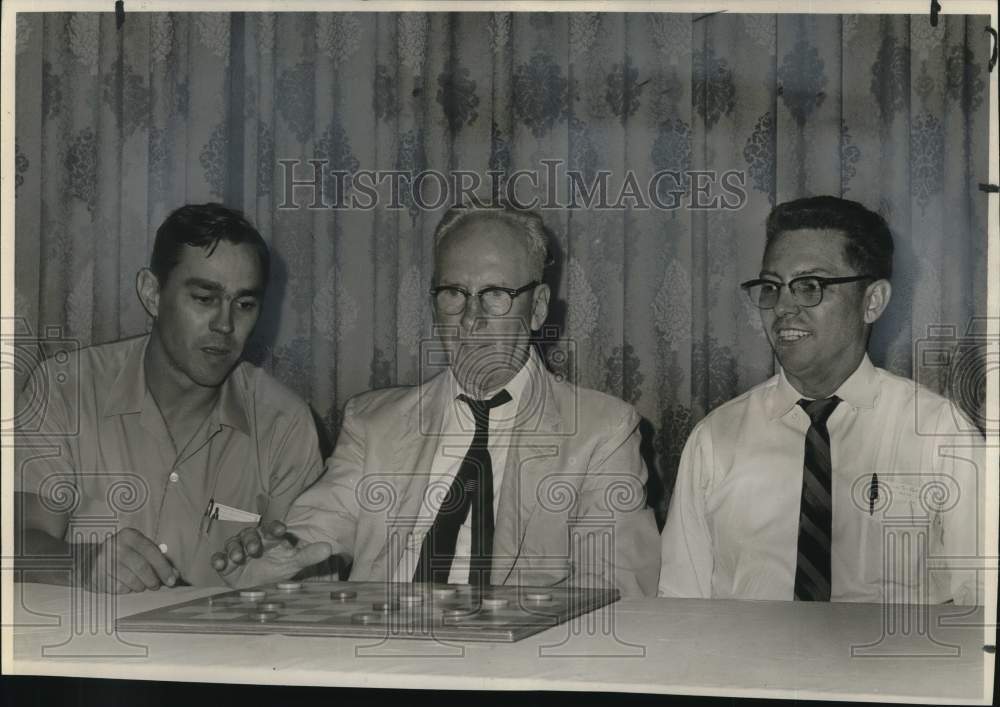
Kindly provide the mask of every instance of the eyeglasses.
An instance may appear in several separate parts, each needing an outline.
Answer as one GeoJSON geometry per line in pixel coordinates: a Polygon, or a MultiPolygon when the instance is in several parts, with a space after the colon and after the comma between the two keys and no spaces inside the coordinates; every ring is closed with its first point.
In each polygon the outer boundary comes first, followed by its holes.
{"type": "Polygon", "coordinates": [[[491,316],[504,316],[512,309],[514,299],[525,292],[532,290],[541,283],[537,281],[533,281],[520,288],[513,289],[496,286],[486,287],[477,293],[473,293],[461,287],[449,285],[432,287],[430,291],[439,312],[446,315],[453,315],[463,313],[466,307],[468,298],[473,295],[478,297],[481,310],[491,316]]]}
{"type": "MultiPolygon", "coordinates": [[[[823,298],[824,288],[828,286],[853,282],[874,278],[869,275],[859,275],[854,276],[830,278],[817,276],[805,276],[792,279],[787,285],[796,303],[803,307],[813,307],[819,304],[823,298]]],[[[781,288],[787,284],[765,279],[755,279],[743,283],[739,286],[746,292],[752,304],[763,310],[773,309],[779,300],[781,288]]]]}

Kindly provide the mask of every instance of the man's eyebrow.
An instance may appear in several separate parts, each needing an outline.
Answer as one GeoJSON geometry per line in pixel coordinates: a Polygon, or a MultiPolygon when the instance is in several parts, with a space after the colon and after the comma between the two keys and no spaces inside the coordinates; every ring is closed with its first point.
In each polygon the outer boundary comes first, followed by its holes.
{"type": "MultiPolygon", "coordinates": [[[[518,289],[517,288],[501,284],[492,284],[488,283],[474,292],[478,293],[491,289],[510,290],[518,289]]],[[[443,283],[438,283],[435,287],[450,287],[472,292],[473,290],[461,284],[457,283],[453,284],[445,282],[443,283]]]]}
{"type": "Polygon", "coordinates": [[[196,287],[202,289],[214,291],[224,291],[224,287],[218,282],[195,277],[189,277],[184,281],[184,285],[190,287],[196,287]]]}
{"type": "MultiPolygon", "coordinates": [[[[184,280],[184,285],[190,287],[194,287],[215,292],[224,292],[225,290],[222,284],[218,282],[196,277],[191,277],[184,280]]],[[[250,296],[258,298],[262,296],[263,292],[261,288],[245,288],[236,292],[235,298],[250,296]]]]}
{"type": "MultiPolygon", "coordinates": [[[[804,276],[827,275],[831,275],[833,271],[821,266],[817,267],[795,271],[791,275],[789,280],[804,276]]],[[[764,269],[760,271],[759,277],[762,278],[768,276],[781,280],[781,276],[777,273],[773,271],[764,269]]]]}

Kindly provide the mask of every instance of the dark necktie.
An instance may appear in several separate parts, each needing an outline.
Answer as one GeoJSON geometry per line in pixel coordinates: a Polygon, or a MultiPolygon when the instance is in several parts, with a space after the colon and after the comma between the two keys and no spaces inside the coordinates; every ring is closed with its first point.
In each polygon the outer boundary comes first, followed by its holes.
{"type": "Polygon", "coordinates": [[[471,445],[463,460],[431,528],[424,537],[414,581],[448,582],[459,530],[472,510],[469,584],[486,586],[490,580],[494,527],[492,462],[488,449],[488,433],[489,411],[510,401],[512,396],[504,389],[488,400],[475,400],[461,394],[458,398],[469,405],[475,421],[475,430],[471,445]]]}
{"type": "Polygon", "coordinates": [[[828,419],[841,400],[835,396],[826,399],[812,400],[801,399],[798,403],[810,417],[811,424],[806,434],[797,551],[797,562],[794,591],[794,599],[802,601],[829,601],[831,594],[831,564],[832,508],[831,483],[832,468],[829,433],[826,424],[828,419]]]}

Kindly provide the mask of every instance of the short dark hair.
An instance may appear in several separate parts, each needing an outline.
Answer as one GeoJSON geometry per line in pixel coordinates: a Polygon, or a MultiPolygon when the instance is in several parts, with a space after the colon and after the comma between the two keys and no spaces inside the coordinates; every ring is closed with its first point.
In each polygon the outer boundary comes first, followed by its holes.
{"type": "Polygon", "coordinates": [[[892,263],[894,247],[891,232],[884,218],[857,202],[831,196],[816,196],[790,201],[777,205],[768,216],[766,224],[766,241],[768,247],[776,236],[784,232],[802,229],[826,229],[841,231],[846,236],[845,255],[847,262],[861,274],[869,275],[878,279],[890,279],[892,274],[892,263]]]}
{"type": "Polygon", "coordinates": [[[157,230],[150,261],[150,269],[163,287],[169,274],[180,261],[182,247],[187,246],[206,248],[210,256],[221,239],[233,244],[250,244],[258,255],[264,286],[268,282],[270,266],[270,255],[268,246],[256,228],[239,212],[217,203],[185,205],[173,211],[157,230]]]}

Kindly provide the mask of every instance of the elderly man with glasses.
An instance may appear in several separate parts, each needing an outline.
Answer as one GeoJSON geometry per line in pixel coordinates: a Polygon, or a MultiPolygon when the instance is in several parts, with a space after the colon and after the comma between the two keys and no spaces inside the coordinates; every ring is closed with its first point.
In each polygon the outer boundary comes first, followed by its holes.
{"type": "Polygon", "coordinates": [[[741,285],[760,312],[767,337],[781,367],[777,375],[713,411],[695,427],[685,446],[662,538],[660,596],[903,603],[983,603],[982,576],[974,569],[986,539],[978,537],[984,490],[983,448],[980,434],[950,401],[873,365],[866,352],[871,329],[887,307],[891,293],[893,240],[885,220],[856,202],[822,195],[780,204],[768,216],[763,264],[758,278],[741,285]]]}
{"type": "Polygon", "coordinates": [[[430,288],[436,335],[420,352],[425,367],[445,370],[417,387],[399,387],[365,393],[348,401],[337,447],[321,480],[296,500],[285,522],[235,536],[213,562],[230,584],[248,586],[290,577],[335,553],[352,563],[349,580],[454,583],[618,587],[624,596],[655,595],[658,568],[656,524],[643,494],[647,473],[639,453],[639,417],[631,406],[613,397],[572,385],[546,370],[531,342],[532,333],[546,320],[551,290],[542,282],[547,253],[544,224],[537,214],[505,208],[452,208],[436,229],[434,285],[430,288]]]}

